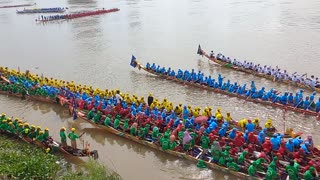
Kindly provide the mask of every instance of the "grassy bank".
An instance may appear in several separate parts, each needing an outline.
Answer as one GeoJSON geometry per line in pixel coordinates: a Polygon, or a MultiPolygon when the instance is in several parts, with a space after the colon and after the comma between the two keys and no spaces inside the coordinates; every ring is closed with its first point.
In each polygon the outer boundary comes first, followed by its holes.
{"type": "Polygon", "coordinates": [[[47,154],[40,148],[32,146],[23,142],[17,141],[13,138],[9,138],[1,135],[0,138],[0,179],[61,179],[65,180],[78,179],[95,180],[93,179],[110,180],[119,180],[122,178],[115,173],[109,170],[105,167],[94,160],[89,160],[84,166],[81,170],[74,171],[65,164],[67,163],[60,163],[64,161],[61,157],[47,154]]]}

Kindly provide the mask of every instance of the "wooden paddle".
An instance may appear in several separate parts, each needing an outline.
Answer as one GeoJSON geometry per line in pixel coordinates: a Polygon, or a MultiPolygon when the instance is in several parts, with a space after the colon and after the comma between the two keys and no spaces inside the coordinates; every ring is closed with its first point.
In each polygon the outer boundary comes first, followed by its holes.
{"type": "MultiPolygon", "coordinates": [[[[306,109],[307,111],[309,108],[313,103],[314,102],[310,102],[310,103],[306,109]]],[[[303,115],[305,115],[305,111],[304,110],[303,115]]]]}
{"type": "Polygon", "coordinates": [[[80,139],[85,133],[86,132],[82,132],[79,136],[80,139]]]}
{"type": "Polygon", "coordinates": [[[251,92],[249,96],[247,97],[243,103],[244,105],[248,99],[251,98],[251,97],[253,93],[251,92]]]}

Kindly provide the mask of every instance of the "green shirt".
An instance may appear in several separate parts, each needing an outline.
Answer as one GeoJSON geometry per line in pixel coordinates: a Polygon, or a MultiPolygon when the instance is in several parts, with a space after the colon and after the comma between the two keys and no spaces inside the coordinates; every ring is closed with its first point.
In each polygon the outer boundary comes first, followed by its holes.
{"type": "Polygon", "coordinates": [[[266,178],[266,180],[274,180],[278,179],[278,177],[277,173],[273,168],[269,166],[265,176],[266,178]]]}
{"type": "Polygon", "coordinates": [[[36,139],[36,140],[41,142],[45,140],[44,135],[45,134],[41,134],[37,136],[36,139]]]}
{"type": "Polygon", "coordinates": [[[94,116],[94,112],[92,110],[88,112],[90,113],[87,114],[87,119],[92,119],[94,116]]]}
{"type": "Polygon", "coordinates": [[[143,127],[141,127],[138,133],[139,138],[140,137],[144,137],[145,133],[145,128],[143,127]]]}
{"type": "Polygon", "coordinates": [[[182,144],[183,139],[184,135],[184,131],[180,131],[178,134],[178,137],[181,144],[182,144]]]}
{"type": "Polygon", "coordinates": [[[238,172],[239,171],[239,167],[237,163],[233,162],[228,162],[227,165],[228,168],[230,169],[238,172]]]}
{"type": "Polygon", "coordinates": [[[159,136],[159,128],[158,127],[154,127],[153,129],[152,136],[154,138],[158,138],[159,136]]]}
{"type": "Polygon", "coordinates": [[[161,140],[162,148],[164,151],[168,149],[169,149],[169,140],[165,138],[162,138],[161,140]]]}
{"type": "Polygon", "coordinates": [[[118,118],[116,118],[114,122],[114,128],[117,129],[119,127],[120,123],[120,119],[118,118]]]}
{"type": "Polygon", "coordinates": [[[290,164],[286,166],[286,170],[290,178],[290,180],[292,179],[293,180],[297,180],[298,178],[298,174],[297,169],[293,166],[291,166],[290,164]]]}
{"type": "Polygon", "coordinates": [[[238,163],[244,163],[246,153],[242,152],[238,158],[238,163]]]}
{"type": "Polygon", "coordinates": [[[125,130],[127,130],[129,127],[128,121],[127,119],[124,123],[123,128],[125,130]]]}
{"type": "Polygon", "coordinates": [[[37,137],[36,133],[33,131],[31,131],[28,135],[28,137],[32,139],[37,137]]]}
{"type": "Polygon", "coordinates": [[[106,117],[104,123],[105,126],[109,126],[110,124],[110,118],[108,117],[106,117]]]}
{"type": "Polygon", "coordinates": [[[3,123],[0,125],[0,129],[5,130],[9,129],[8,128],[8,124],[7,123],[3,123]]]}
{"type": "Polygon", "coordinates": [[[20,135],[22,133],[24,129],[22,129],[24,128],[19,126],[17,129],[17,131],[20,135]]]}
{"type": "Polygon", "coordinates": [[[69,138],[73,141],[74,141],[78,138],[80,137],[76,134],[72,132],[71,131],[68,135],[69,138]]]}
{"type": "Polygon", "coordinates": [[[195,139],[197,138],[197,134],[195,132],[191,132],[190,135],[192,137],[191,144],[193,147],[195,144],[195,139]]]}
{"type": "Polygon", "coordinates": [[[218,164],[224,166],[225,164],[225,158],[222,156],[221,155],[218,161],[218,164]]]}
{"type": "Polygon", "coordinates": [[[98,123],[100,119],[100,115],[101,116],[99,112],[95,115],[94,114],[94,118],[93,118],[95,123],[98,123]]]}
{"type": "Polygon", "coordinates": [[[134,136],[136,136],[136,128],[132,126],[130,129],[130,134],[134,136]]]}
{"type": "Polygon", "coordinates": [[[211,154],[212,158],[216,161],[218,161],[221,155],[221,151],[217,150],[211,150],[211,154]]]}
{"type": "Polygon", "coordinates": [[[170,150],[174,150],[177,145],[177,142],[173,141],[174,142],[170,142],[169,147],[170,150]]]}
{"type": "Polygon", "coordinates": [[[209,148],[209,144],[210,140],[208,136],[204,135],[201,137],[201,144],[202,148],[207,149],[209,148]]]}
{"type": "Polygon", "coordinates": [[[15,128],[13,127],[15,126],[9,125],[8,124],[7,129],[8,131],[12,133],[14,133],[15,128]]]}
{"type": "Polygon", "coordinates": [[[45,140],[46,139],[49,137],[49,132],[47,131],[45,131],[43,135],[45,140]]]}
{"type": "Polygon", "coordinates": [[[65,131],[60,131],[60,134],[61,142],[66,142],[66,136],[65,131]]]}
{"type": "Polygon", "coordinates": [[[24,137],[28,136],[29,132],[27,133],[25,132],[25,128],[22,133],[22,134],[24,137]]]}
{"type": "Polygon", "coordinates": [[[314,180],[315,179],[310,171],[311,170],[307,170],[304,174],[303,176],[304,180],[314,180]]]}
{"type": "Polygon", "coordinates": [[[251,164],[248,169],[248,173],[250,176],[254,176],[256,172],[256,168],[254,167],[255,166],[251,164]]]}

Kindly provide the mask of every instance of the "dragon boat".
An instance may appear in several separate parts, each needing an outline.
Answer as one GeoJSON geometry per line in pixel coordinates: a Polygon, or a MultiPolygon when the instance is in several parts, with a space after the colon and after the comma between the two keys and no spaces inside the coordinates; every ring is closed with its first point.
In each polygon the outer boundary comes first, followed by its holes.
{"type": "Polygon", "coordinates": [[[12,127],[12,131],[0,129],[0,134],[2,134],[11,137],[15,137],[29,144],[37,146],[43,148],[45,151],[54,153],[55,152],[59,152],[63,154],[72,156],[81,157],[91,157],[95,159],[99,158],[98,157],[98,151],[96,150],[90,151],[89,148],[90,145],[88,144],[83,148],[85,149],[75,149],[70,146],[63,146],[60,142],[56,141],[50,136],[43,141],[41,142],[24,135],[17,132],[17,130],[13,124],[12,127]]]}
{"type": "Polygon", "coordinates": [[[320,92],[320,88],[316,87],[314,87],[297,82],[288,79],[286,80],[282,79],[278,79],[271,75],[263,73],[260,73],[251,69],[246,68],[238,66],[228,62],[226,62],[213,56],[214,57],[210,57],[203,49],[202,51],[200,44],[198,47],[197,54],[204,56],[210,60],[211,61],[222,66],[223,67],[228,68],[233,70],[242,72],[256,76],[265,78],[266,79],[271,80],[282,83],[292,86],[299,87],[299,88],[308,89],[312,91],[320,92]]]}
{"type": "Polygon", "coordinates": [[[0,6],[0,8],[12,8],[19,7],[32,6],[36,5],[36,3],[28,3],[30,4],[26,4],[14,5],[0,6]]]}
{"type": "Polygon", "coordinates": [[[60,20],[67,20],[84,17],[97,15],[109,13],[116,12],[120,10],[121,9],[115,8],[111,9],[107,9],[107,10],[103,8],[102,10],[91,11],[85,12],[81,12],[69,14],[61,15],[43,16],[40,17],[42,18],[36,19],[36,22],[46,22],[60,20]]]}
{"type": "MultiPolygon", "coordinates": [[[[248,96],[245,95],[245,93],[241,94],[230,92],[227,89],[223,90],[221,88],[217,88],[203,84],[197,81],[192,81],[182,80],[182,78],[178,78],[175,76],[170,76],[169,74],[165,73],[158,72],[144,66],[139,62],[138,62],[134,56],[133,56],[130,64],[132,67],[144,70],[146,72],[156,76],[157,77],[176,82],[180,84],[192,86],[202,89],[206,90],[210,90],[214,92],[224,94],[232,97],[236,97],[241,99],[245,99],[245,101],[248,101],[265,105],[268,105],[274,107],[278,107],[283,109],[292,111],[317,117],[317,120],[320,120],[320,112],[318,112],[310,110],[303,110],[305,109],[299,107],[295,107],[293,104],[289,104],[285,105],[275,101],[275,100],[270,99],[266,100],[262,100],[261,98],[253,98],[251,97],[253,93],[252,93],[248,96]]],[[[298,104],[301,104],[302,100],[301,102],[298,104]]],[[[247,89],[246,92],[248,91],[247,89]]]]}
{"type": "MultiPolygon", "coordinates": [[[[88,111],[84,110],[77,110],[77,115],[82,119],[97,127],[103,129],[107,132],[120,136],[132,141],[166,153],[180,158],[189,160],[195,163],[203,160],[207,167],[214,170],[217,170],[231,174],[244,179],[265,179],[265,173],[261,171],[257,171],[256,176],[250,176],[246,173],[248,166],[248,164],[253,162],[261,152],[257,151],[251,153],[251,159],[246,159],[246,163],[242,166],[238,166],[240,167],[239,171],[236,171],[227,167],[219,165],[218,163],[213,161],[213,159],[210,154],[212,152],[207,153],[203,155],[203,149],[199,145],[195,145],[191,150],[187,152],[181,151],[182,147],[176,146],[179,147],[172,150],[168,149],[164,151],[158,141],[153,139],[151,130],[147,132],[149,133],[145,137],[141,137],[138,135],[134,135],[130,134],[129,129],[124,129],[124,119],[121,120],[121,125],[116,129],[111,123],[110,126],[104,126],[103,120],[104,116],[96,122],[87,118],[88,111]]],[[[285,158],[279,162],[282,164],[280,168],[279,166],[278,179],[286,179],[287,175],[284,166],[288,164],[288,160],[289,159],[285,158]]],[[[316,160],[319,156],[319,151],[317,148],[313,148],[316,155],[316,160]]],[[[222,141],[226,142],[224,138],[220,138],[216,136],[215,139],[217,141],[222,141]]],[[[132,120],[134,125],[135,122],[138,122],[135,116],[132,120]]],[[[227,144],[233,141],[227,138],[227,144]]],[[[262,163],[262,165],[266,170],[267,165],[262,163]]],[[[298,177],[303,177],[302,172],[300,172],[298,177]]],[[[141,123],[137,128],[144,127],[141,123]]],[[[150,130],[155,124],[151,124],[150,130]]],[[[237,158],[237,155],[234,155],[233,158],[237,158]]],[[[314,157],[312,157],[306,157],[310,159],[314,157]]],[[[113,117],[113,123],[114,121],[114,116],[110,116],[113,117]]],[[[173,129],[172,133],[176,132],[173,129]]],[[[71,112],[72,106],[70,110],[71,112]]]]}
{"type": "Polygon", "coordinates": [[[41,8],[29,9],[19,10],[21,11],[17,10],[16,13],[19,14],[24,14],[39,13],[64,13],[66,11],[65,8],[62,8],[59,7],[55,8],[41,8]]]}
{"type": "MultiPolygon", "coordinates": [[[[198,162],[200,159],[200,155],[203,150],[198,146],[194,147],[191,151],[189,155],[183,152],[167,150],[164,150],[158,145],[149,138],[143,139],[136,137],[138,136],[133,136],[124,131],[110,127],[107,127],[100,124],[98,127],[108,129],[109,131],[113,131],[113,133],[119,136],[122,136],[134,141],[148,146],[155,149],[171,154],[175,156],[180,157],[187,159],[188,159],[194,162],[198,162]]],[[[205,164],[210,168],[230,173],[242,178],[249,179],[263,179],[265,174],[262,172],[257,172],[257,176],[250,176],[245,173],[246,169],[246,167],[245,166],[240,168],[242,170],[238,171],[234,171],[226,167],[220,166],[217,164],[212,162],[212,158],[208,155],[204,155],[202,159],[203,159],[205,164]]],[[[87,112],[83,111],[77,110],[77,115],[82,118],[86,119],[87,112]]],[[[285,172],[281,171],[281,177],[286,176],[285,172]]],[[[96,125],[93,121],[87,119],[87,121],[96,125]]],[[[60,97],[60,99],[65,98],[64,102],[65,101],[69,101],[64,97],[60,97]]],[[[69,103],[71,106],[68,107],[72,109],[72,103],[69,103]]],[[[248,161],[253,161],[249,159],[248,161]]]]}

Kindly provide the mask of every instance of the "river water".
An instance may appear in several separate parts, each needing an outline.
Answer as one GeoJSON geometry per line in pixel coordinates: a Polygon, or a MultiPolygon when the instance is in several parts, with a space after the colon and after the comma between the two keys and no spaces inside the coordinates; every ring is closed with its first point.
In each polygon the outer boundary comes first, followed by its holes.
{"type": "MultiPolygon", "coordinates": [[[[298,89],[242,73],[230,71],[212,63],[195,54],[199,43],[205,51],[213,50],[240,59],[245,59],[258,63],[281,67],[291,72],[307,73],[311,75],[319,76],[320,18],[320,2],[315,0],[304,1],[284,0],[271,0],[267,1],[253,0],[246,1],[232,0],[221,1],[215,0],[156,1],[124,0],[95,0],[35,1],[2,0],[0,5],[32,3],[36,2],[38,7],[68,7],[70,12],[103,8],[120,8],[119,12],[52,23],[35,23],[36,15],[16,15],[16,9],[0,9],[0,65],[23,70],[29,69],[33,72],[50,77],[83,83],[96,87],[113,89],[117,88],[132,94],[147,96],[150,91],[159,99],[167,97],[176,104],[180,102],[200,107],[209,106],[222,108],[223,112],[231,112],[234,119],[259,117],[262,122],[271,117],[279,130],[290,127],[305,134],[311,133],[319,143],[320,137],[318,133],[320,128],[315,118],[286,111],[284,122],[282,110],[248,102],[208,91],[182,85],[156,78],[129,66],[130,57],[133,53],[141,63],[154,62],[165,67],[200,70],[215,77],[220,73],[232,82],[249,83],[254,80],[257,86],[273,87],[280,91],[294,91],[298,89]]],[[[21,101],[15,98],[0,96],[0,109],[9,115],[21,117],[35,124],[50,128],[53,136],[59,139],[58,130],[61,126],[76,127],[79,133],[85,132],[82,141],[90,143],[91,148],[99,151],[101,162],[116,171],[125,179],[229,179],[235,177],[215,171],[197,169],[194,164],[139,145],[99,130],[81,120],[74,121],[62,107],[33,102],[21,101]]],[[[80,163],[76,158],[69,161],[80,163]]]]}

